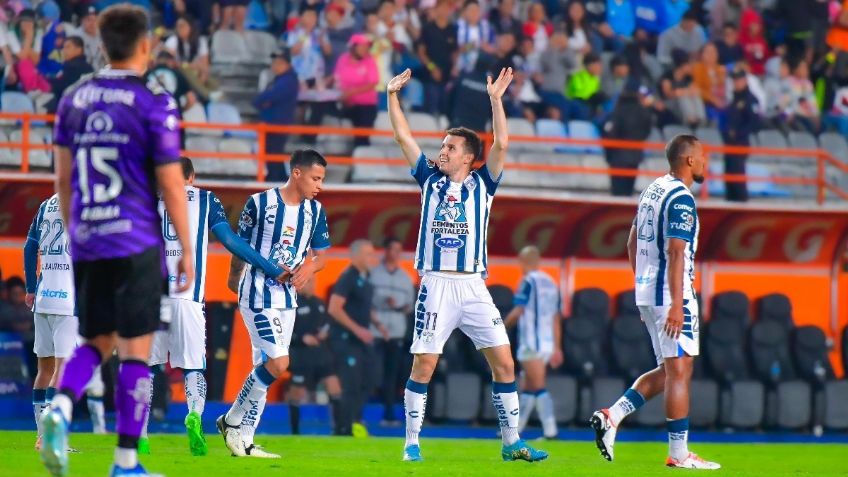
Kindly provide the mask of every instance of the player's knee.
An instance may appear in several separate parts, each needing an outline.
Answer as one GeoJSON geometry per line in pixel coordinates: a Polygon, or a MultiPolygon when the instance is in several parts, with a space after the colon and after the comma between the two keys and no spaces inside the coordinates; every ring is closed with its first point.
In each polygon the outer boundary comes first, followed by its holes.
{"type": "Polygon", "coordinates": [[[510,382],[515,380],[514,362],[511,360],[505,360],[496,363],[492,363],[491,367],[494,380],[498,382],[510,382]]]}
{"type": "Polygon", "coordinates": [[[267,361],[264,365],[268,372],[272,374],[276,378],[278,378],[285,373],[288,368],[289,362],[288,356],[283,356],[271,359],[267,361]]]}
{"type": "Polygon", "coordinates": [[[414,359],[411,374],[410,376],[412,380],[421,383],[428,383],[432,377],[438,362],[438,355],[425,355],[416,355],[414,359]]]}
{"type": "Polygon", "coordinates": [[[685,379],[690,379],[693,372],[693,358],[689,356],[680,357],[667,359],[664,367],[667,378],[674,380],[685,379]]]}

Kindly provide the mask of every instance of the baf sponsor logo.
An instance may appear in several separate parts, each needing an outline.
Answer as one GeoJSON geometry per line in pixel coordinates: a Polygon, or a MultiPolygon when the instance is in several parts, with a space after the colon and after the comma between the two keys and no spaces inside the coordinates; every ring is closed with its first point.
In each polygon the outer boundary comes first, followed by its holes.
{"type": "Polygon", "coordinates": [[[443,237],[436,240],[435,243],[439,248],[447,250],[455,250],[460,248],[464,245],[464,241],[460,239],[456,238],[447,237],[443,237]]]}

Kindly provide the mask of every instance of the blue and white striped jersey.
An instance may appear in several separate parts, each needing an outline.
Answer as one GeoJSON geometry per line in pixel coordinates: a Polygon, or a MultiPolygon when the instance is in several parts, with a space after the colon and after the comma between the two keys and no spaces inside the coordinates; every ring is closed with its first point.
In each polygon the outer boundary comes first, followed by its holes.
{"type": "Polygon", "coordinates": [[[205,299],[206,266],[207,262],[209,232],[217,225],[223,223],[229,226],[225,212],[218,198],[210,191],[203,190],[192,186],[186,186],[190,240],[195,254],[195,276],[193,285],[183,292],[179,293],[175,291],[178,266],[183,251],[175,230],[165,208],[164,202],[160,197],[158,205],[160,217],[162,217],[162,232],[165,243],[165,250],[169,284],[169,297],[183,299],[203,303],[205,299]]]}
{"type": "Polygon", "coordinates": [[[524,277],[514,298],[514,306],[524,306],[524,310],[518,321],[518,335],[520,346],[541,353],[552,353],[554,349],[554,320],[560,319],[560,311],[561,305],[559,289],[553,279],[543,271],[536,270],[529,273],[524,277]]]}
{"type": "Polygon", "coordinates": [[[501,177],[492,178],[486,165],[473,172],[461,183],[454,183],[430,163],[422,153],[412,174],[422,190],[421,220],[416,255],[416,269],[420,271],[443,271],[476,273],[485,272],[487,267],[487,230],[491,205],[501,177]]]}
{"type": "MultiPolygon", "coordinates": [[[[239,225],[239,235],[244,239],[258,252],[272,262],[293,270],[304,261],[309,250],[323,250],[330,247],[329,236],[326,215],[322,205],[316,200],[305,200],[296,206],[290,206],[285,204],[277,187],[252,195],[248,200],[242,213],[239,225]]],[[[297,298],[296,291],[291,283],[281,284],[272,277],[266,277],[261,269],[248,265],[242,277],[239,287],[239,302],[253,308],[267,308],[288,309],[297,308],[297,298]]]]}
{"type": "Polygon", "coordinates": [[[640,306],[666,306],[672,304],[668,281],[668,239],[675,238],[689,242],[684,256],[683,300],[695,300],[695,292],[693,287],[695,258],[698,242],[699,223],[693,195],[681,181],[668,174],[657,179],[642,192],[634,224],[637,234],[636,281],[636,304],[640,306]]]}
{"type": "MultiPolygon", "coordinates": [[[[73,270],[67,231],[60,211],[58,195],[54,195],[42,202],[30,228],[27,239],[37,245],[40,266],[35,293],[35,300],[33,311],[37,313],[70,316],[75,316],[75,291],[73,270]]],[[[36,260],[34,250],[27,276],[34,275],[36,260]]]]}

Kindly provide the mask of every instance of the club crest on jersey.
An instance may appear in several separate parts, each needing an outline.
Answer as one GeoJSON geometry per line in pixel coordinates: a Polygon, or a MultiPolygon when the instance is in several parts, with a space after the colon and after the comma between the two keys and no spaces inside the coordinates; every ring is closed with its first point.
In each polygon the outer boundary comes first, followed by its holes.
{"type": "Polygon", "coordinates": [[[296,250],[291,244],[290,240],[285,240],[281,243],[275,244],[271,251],[270,261],[275,262],[283,266],[291,268],[294,265],[296,250]]]}
{"type": "Polygon", "coordinates": [[[436,209],[436,219],[452,223],[463,223],[467,221],[464,204],[462,204],[454,195],[446,195],[442,202],[436,209]]]}

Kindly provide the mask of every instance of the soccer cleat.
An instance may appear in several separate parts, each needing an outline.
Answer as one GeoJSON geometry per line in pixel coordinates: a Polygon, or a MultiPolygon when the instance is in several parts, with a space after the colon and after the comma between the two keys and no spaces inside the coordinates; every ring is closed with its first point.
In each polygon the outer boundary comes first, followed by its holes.
{"type": "Polygon", "coordinates": [[[150,455],[151,453],[150,445],[148,437],[140,437],[138,443],[137,450],[138,454],[143,455],[150,455]]]}
{"type": "Polygon", "coordinates": [[[240,457],[246,456],[243,442],[240,431],[240,426],[232,426],[225,422],[225,415],[220,415],[216,421],[216,426],[219,432],[222,436],[228,449],[230,450],[233,456],[240,457]]]}
{"type": "Polygon", "coordinates": [[[614,447],[617,430],[616,426],[612,424],[608,414],[608,409],[602,409],[595,412],[590,419],[590,426],[595,432],[595,443],[603,458],[611,462],[614,460],[614,447]]]}
{"type": "Polygon", "coordinates": [[[255,444],[251,444],[244,449],[245,456],[249,457],[271,459],[278,459],[282,457],[278,454],[276,454],[265,451],[261,446],[255,444]]]}
{"type": "Polygon", "coordinates": [[[184,421],[189,441],[189,445],[190,451],[193,456],[204,456],[208,454],[208,447],[202,428],[202,423],[200,415],[196,412],[193,411],[187,415],[184,421]]]}
{"type": "Polygon", "coordinates": [[[420,448],[418,444],[412,444],[405,447],[403,455],[403,461],[416,462],[423,461],[423,458],[420,452],[420,448]]]}
{"type": "Polygon", "coordinates": [[[684,460],[678,460],[669,456],[666,461],[666,466],[668,467],[689,469],[710,470],[716,470],[721,468],[720,464],[713,462],[707,461],[700,457],[694,453],[690,452],[684,460]]]}
{"type": "Polygon", "coordinates": [[[142,464],[137,464],[135,468],[129,469],[123,468],[114,463],[110,472],[110,477],[165,477],[161,474],[155,474],[149,473],[140,465],[142,464]]]}
{"type": "Polygon", "coordinates": [[[64,417],[58,409],[49,409],[40,416],[41,424],[43,432],[40,451],[41,459],[48,471],[55,477],[62,477],[67,473],[68,465],[68,444],[68,424],[64,417]]]}
{"type": "Polygon", "coordinates": [[[535,449],[527,444],[523,439],[520,439],[513,444],[508,446],[504,445],[502,449],[502,457],[504,461],[510,461],[523,460],[529,462],[534,462],[544,460],[548,458],[548,453],[541,450],[535,449]]]}

